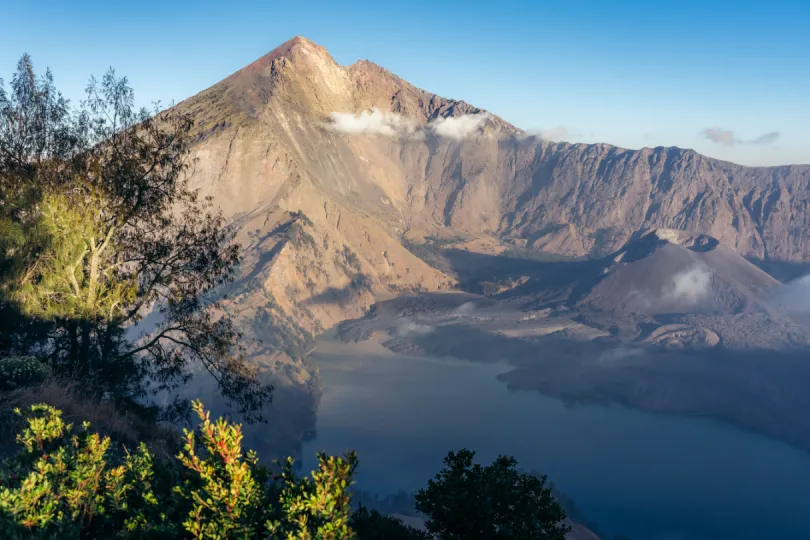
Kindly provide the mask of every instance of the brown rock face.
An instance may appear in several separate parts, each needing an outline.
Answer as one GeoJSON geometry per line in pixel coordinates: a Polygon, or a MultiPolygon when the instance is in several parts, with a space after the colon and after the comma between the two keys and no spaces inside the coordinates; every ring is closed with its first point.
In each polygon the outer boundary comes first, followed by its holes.
{"type": "Polygon", "coordinates": [[[513,180],[509,184],[510,195],[505,198],[506,211],[502,232],[528,237],[545,228],[572,224],[582,237],[571,254],[582,254],[617,249],[632,235],[645,229],[664,228],[693,231],[713,236],[742,255],[762,259],[807,262],[810,258],[806,236],[810,187],[810,166],[791,166],[768,168],[750,168],[708,158],[692,151],[673,148],[626,150],[605,145],[579,145],[557,144],[545,148],[521,148],[516,153],[513,180]]]}
{"type": "Polygon", "coordinates": [[[443,98],[417,88],[373,63],[362,61],[347,67],[339,66],[323,47],[296,37],[212,87],[178,105],[195,116],[199,132],[193,180],[239,226],[246,253],[241,301],[253,307],[269,303],[309,333],[356,315],[377,299],[410,290],[434,290],[452,286],[453,279],[429,266],[402,247],[402,236],[465,236],[573,256],[595,256],[611,252],[652,229],[664,228],[708,234],[745,257],[775,262],[809,263],[810,249],[806,233],[810,224],[810,166],[750,168],[719,161],[679,148],[628,150],[606,145],[551,143],[532,138],[500,119],[463,102],[443,98]],[[333,113],[357,113],[374,108],[394,126],[393,133],[349,133],[329,121],[333,113]],[[457,120],[486,114],[481,125],[458,136],[434,127],[457,120]],[[294,218],[299,237],[296,244],[286,232],[294,218]],[[407,125],[406,136],[396,130],[407,125]]]}

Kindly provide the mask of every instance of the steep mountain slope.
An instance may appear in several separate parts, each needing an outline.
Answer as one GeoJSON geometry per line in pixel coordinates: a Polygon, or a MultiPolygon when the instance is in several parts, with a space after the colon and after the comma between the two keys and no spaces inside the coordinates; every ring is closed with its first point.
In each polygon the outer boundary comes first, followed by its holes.
{"type": "Polygon", "coordinates": [[[563,249],[573,254],[616,249],[637,231],[659,227],[695,231],[713,236],[742,255],[763,259],[806,262],[810,256],[806,235],[810,189],[810,166],[796,166],[765,168],[748,168],[704,157],[690,150],[657,148],[634,151],[603,145],[557,145],[552,154],[538,164],[538,150],[522,149],[524,170],[517,169],[509,190],[515,195],[508,200],[521,203],[509,205],[504,227],[506,231],[525,237],[537,247],[548,245],[545,240],[568,240],[572,248],[563,249]],[[556,239],[554,228],[561,229],[563,225],[573,225],[575,229],[567,229],[556,239]],[[574,231],[578,231],[580,240],[573,242],[574,231]]]}
{"type": "Polygon", "coordinates": [[[274,204],[294,210],[295,192],[317,191],[322,199],[375,217],[391,236],[413,227],[432,232],[444,228],[471,234],[493,234],[533,248],[574,255],[612,252],[640,231],[663,227],[710,234],[746,257],[779,261],[810,262],[810,247],[804,233],[809,224],[810,166],[750,168],[707,158],[687,149],[667,148],[627,150],[606,145],[551,143],[525,136],[520,130],[491,115],[483,127],[463,137],[444,137],[433,132],[419,138],[404,136],[436,120],[486,113],[465,103],[438,97],[415,87],[368,61],[340,67],[322,47],[297,37],[179,106],[197,116],[201,132],[195,177],[231,215],[274,204]],[[332,113],[355,113],[373,108],[381,111],[387,130],[328,129],[332,113]]]}
{"type": "MultiPolygon", "coordinates": [[[[354,84],[347,71],[337,65],[322,48],[298,37],[209,89],[178,106],[196,116],[201,138],[195,149],[193,179],[206,195],[210,195],[240,230],[239,239],[245,248],[244,272],[233,290],[238,292],[234,299],[258,335],[268,338],[282,320],[297,335],[312,334],[343,319],[357,315],[377,297],[413,290],[434,290],[452,285],[452,280],[432,268],[403,248],[398,237],[406,216],[397,211],[405,194],[401,171],[392,166],[376,169],[346,140],[323,129],[328,111],[380,104],[373,92],[352,91],[354,84]],[[267,332],[257,327],[264,320],[267,332]]],[[[432,114],[451,114],[454,110],[473,110],[463,103],[425,99],[426,95],[391,76],[391,83],[403,89],[397,107],[425,120],[432,114]]],[[[265,340],[269,352],[279,349],[300,356],[306,351],[279,338],[265,340]]],[[[369,67],[359,63],[352,71],[361,81],[369,67]]]]}
{"type": "MultiPolygon", "coordinates": [[[[240,275],[229,291],[229,308],[252,341],[251,353],[291,389],[313,384],[308,369],[299,362],[313,346],[312,335],[343,320],[360,316],[374,302],[409,292],[450,290],[455,284],[455,269],[426,263],[412,247],[428,237],[469,250],[498,254],[509,248],[571,256],[603,257],[659,228],[709,235],[728,247],[708,254],[671,245],[656,256],[684,262],[693,257],[714,257],[724,272],[768,282],[768,277],[727,258],[731,253],[768,263],[810,264],[810,166],[749,168],[715,160],[678,147],[629,150],[603,145],[552,143],[530,136],[499,118],[462,101],[443,98],[417,88],[369,61],[340,67],[323,47],[296,37],[208,89],[177,106],[195,117],[199,138],[193,150],[192,182],[216,202],[237,229],[245,256],[240,275]]],[[[737,292],[720,300],[723,305],[749,301],[748,289],[731,288],[737,292]]],[[[595,313],[600,302],[597,289],[588,300],[595,313]]],[[[620,302],[637,313],[632,297],[620,302]]]]}

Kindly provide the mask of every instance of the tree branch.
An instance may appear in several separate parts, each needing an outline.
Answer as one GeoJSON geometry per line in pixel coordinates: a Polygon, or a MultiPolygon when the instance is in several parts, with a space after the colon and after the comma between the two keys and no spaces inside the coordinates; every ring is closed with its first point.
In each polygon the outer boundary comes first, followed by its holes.
{"type": "Polygon", "coordinates": [[[168,337],[165,334],[172,331],[180,331],[184,328],[181,326],[174,326],[165,328],[146,344],[126,352],[121,355],[120,358],[126,358],[143,351],[149,349],[165,337],[168,337]]]}

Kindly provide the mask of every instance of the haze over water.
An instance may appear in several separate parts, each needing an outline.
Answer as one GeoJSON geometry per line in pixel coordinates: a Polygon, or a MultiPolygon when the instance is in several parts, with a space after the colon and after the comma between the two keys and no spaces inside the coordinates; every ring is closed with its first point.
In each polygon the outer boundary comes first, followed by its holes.
{"type": "Polygon", "coordinates": [[[499,453],[516,456],[522,469],[545,472],[563,492],[572,497],[587,519],[612,535],[623,534],[634,540],[690,540],[810,538],[810,453],[710,419],[648,414],[616,406],[569,406],[535,392],[513,392],[494,377],[510,369],[507,364],[478,364],[452,359],[407,357],[391,353],[374,341],[349,345],[322,337],[313,356],[325,387],[318,414],[316,439],[304,447],[305,467],[309,469],[317,449],[339,454],[349,447],[357,450],[360,460],[357,488],[386,495],[400,489],[416,491],[441,468],[441,460],[449,449],[472,448],[481,462],[489,462],[499,453]]]}

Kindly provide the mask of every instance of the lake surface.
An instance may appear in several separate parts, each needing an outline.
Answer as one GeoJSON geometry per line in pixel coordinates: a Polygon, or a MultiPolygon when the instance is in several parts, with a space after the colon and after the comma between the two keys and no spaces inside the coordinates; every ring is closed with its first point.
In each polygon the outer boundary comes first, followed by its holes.
{"type": "Polygon", "coordinates": [[[324,390],[318,413],[316,440],[304,445],[304,466],[310,470],[316,450],[339,454],[349,448],[357,450],[360,461],[357,488],[385,495],[401,489],[414,492],[438,471],[448,450],[466,447],[476,451],[476,459],[487,464],[500,453],[515,456],[522,469],[543,471],[565,493],[573,499],[586,518],[610,534],[624,534],[635,540],[810,539],[810,453],[709,419],[656,415],[614,406],[566,406],[559,401],[533,392],[514,392],[495,379],[497,375],[511,369],[507,364],[479,364],[447,358],[416,358],[393,354],[374,341],[348,345],[324,336],[311,357],[319,367],[324,390]]]}

